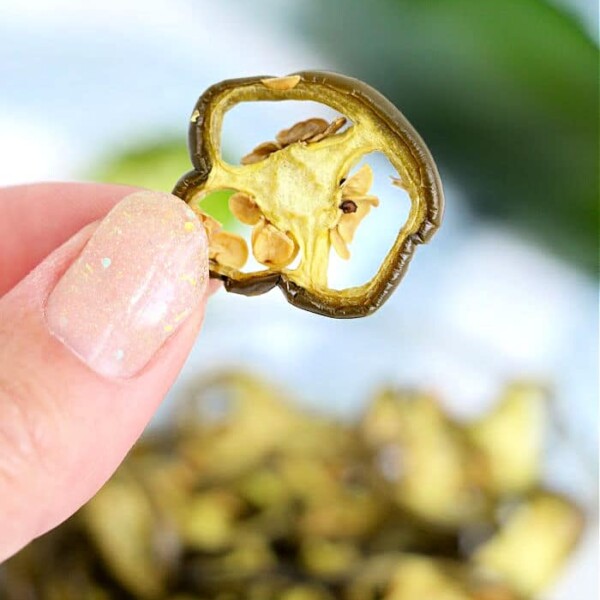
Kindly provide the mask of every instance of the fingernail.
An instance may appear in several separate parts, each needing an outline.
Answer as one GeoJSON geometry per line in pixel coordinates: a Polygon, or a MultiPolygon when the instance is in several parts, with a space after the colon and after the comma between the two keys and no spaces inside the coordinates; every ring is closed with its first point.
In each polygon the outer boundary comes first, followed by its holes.
{"type": "Polygon", "coordinates": [[[64,274],[49,297],[46,309],[46,319],[51,332],[95,371],[107,377],[128,378],[141,371],[157,351],[202,301],[208,281],[207,239],[204,230],[198,219],[184,202],[172,195],[143,191],[125,197],[103,220],[78,258],[64,274]]]}

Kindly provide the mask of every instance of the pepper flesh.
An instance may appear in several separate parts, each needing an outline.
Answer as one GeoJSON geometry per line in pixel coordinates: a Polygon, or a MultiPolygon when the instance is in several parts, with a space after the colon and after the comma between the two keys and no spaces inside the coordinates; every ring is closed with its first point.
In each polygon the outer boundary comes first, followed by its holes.
{"type": "Polygon", "coordinates": [[[428,240],[441,223],[443,195],[436,167],[423,141],[397,109],[380,94],[362,82],[335,73],[301,72],[283,78],[259,77],[225,81],[208,89],[199,100],[192,114],[190,133],[190,149],[194,170],[182,177],[173,192],[190,204],[196,204],[205,194],[218,189],[231,189],[248,197],[259,209],[261,218],[295,244],[300,260],[295,268],[274,265],[266,270],[248,274],[211,260],[211,275],[224,281],[227,290],[248,295],[264,293],[276,286],[280,287],[289,302],[309,311],[337,318],[364,317],[379,308],[397,286],[417,245],[428,240]],[[327,272],[332,241],[338,253],[345,254],[337,235],[332,234],[344,212],[340,207],[345,198],[341,184],[363,155],[378,151],[386,155],[410,197],[411,209],[407,221],[399,226],[398,236],[376,275],[367,284],[342,290],[331,290],[327,284],[327,272]],[[313,144],[308,140],[290,144],[278,149],[262,144],[265,155],[240,166],[226,163],[220,154],[220,134],[224,113],[238,103],[268,100],[312,100],[329,106],[344,115],[352,124],[345,130],[336,133],[341,123],[332,124],[331,135],[316,133],[313,144]]]}

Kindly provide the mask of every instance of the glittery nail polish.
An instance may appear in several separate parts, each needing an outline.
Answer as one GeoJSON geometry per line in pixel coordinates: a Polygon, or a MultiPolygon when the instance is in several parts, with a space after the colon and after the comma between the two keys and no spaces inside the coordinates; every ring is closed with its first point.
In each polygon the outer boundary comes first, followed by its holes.
{"type": "Polygon", "coordinates": [[[107,377],[128,378],[142,370],[156,352],[200,303],[205,293],[208,281],[207,239],[203,228],[198,219],[185,203],[171,195],[144,191],[125,197],[102,221],[82,252],[56,285],[47,302],[46,319],[51,332],[95,371],[107,377]]]}

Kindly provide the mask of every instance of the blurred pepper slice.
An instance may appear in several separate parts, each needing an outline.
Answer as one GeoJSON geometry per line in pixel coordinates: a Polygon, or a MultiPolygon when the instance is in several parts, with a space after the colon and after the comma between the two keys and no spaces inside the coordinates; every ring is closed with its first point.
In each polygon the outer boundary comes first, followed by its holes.
{"type": "Polygon", "coordinates": [[[302,411],[280,390],[255,376],[230,371],[196,381],[187,391],[173,428],[156,431],[135,446],[117,473],[86,506],[62,526],[30,545],[0,568],[0,588],[6,600],[65,600],[122,598],[148,600],[416,600],[527,600],[537,597],[557,573],[582,532],[582,513],[568,499],[539,488],[537,462],[540,416],[548,406],[539,387],[524,383],[508,386],[496,408],[473,424],[456,423],[430,395],[417,391],[387,389],[374,396],[359,423],[342,422],[302,411]],[[470,487],[486,498],[484,512],[464,494],[470,487]],[[535,435],[522,446],[511,425],[523,436],[535,435]],[[471,461],[484,463],[481,470],[466,468],[471,461]],[[516,479],[503,472],[502,465],[519,475],[516,479]],[[515,444],[515,451],[506,451],[506,443],[515,444]]]}

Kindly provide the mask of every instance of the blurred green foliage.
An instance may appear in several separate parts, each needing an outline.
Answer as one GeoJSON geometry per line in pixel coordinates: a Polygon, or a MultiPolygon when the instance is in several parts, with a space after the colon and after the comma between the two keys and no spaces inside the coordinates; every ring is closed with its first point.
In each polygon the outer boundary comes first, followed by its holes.
{"type": "Polygon", "coordinates": [[[130,146],[108,155],[100,164],[92,174],[94,178],[102,182],[127,184],[161,191],[170,192],[176,182],[183,173],[191,168],[187,148],[183,140],[167,136],[158,140],[147,142],[137,142],[130,146]]]}
{"type": "MultiPolygon", "coordinates": [[[[139,142],[108,157],[90,174],[90,179],[101,182],[126,184],[160,191],[171,192],[176,182],[183,174],[191,169],[191,165],[185,140],[165,135],[160,141],[146,142],[139,142]]],[[[235,220],[229,210],[228,205],[228,198],[233,192],[229,190],[221,190],[207,195],[202,201],[202,209],[220,222],[228,229],[235,228],[235,220]]]]}
{"type": "Polygon", "coordinates": [[[424,3],[411,0],[329,0],[315,3],[305,22],[295,24],[322,52],[330,55],[343,71],[373,85],[398,105],[426,140],[442,170],[442,179],[454,181],[481,215],[504,221],[527,232],[556,252],[591,270],[596,270],[598,251],[598,48],[569,15],[541,0],[432,0],[424,3]]]}

